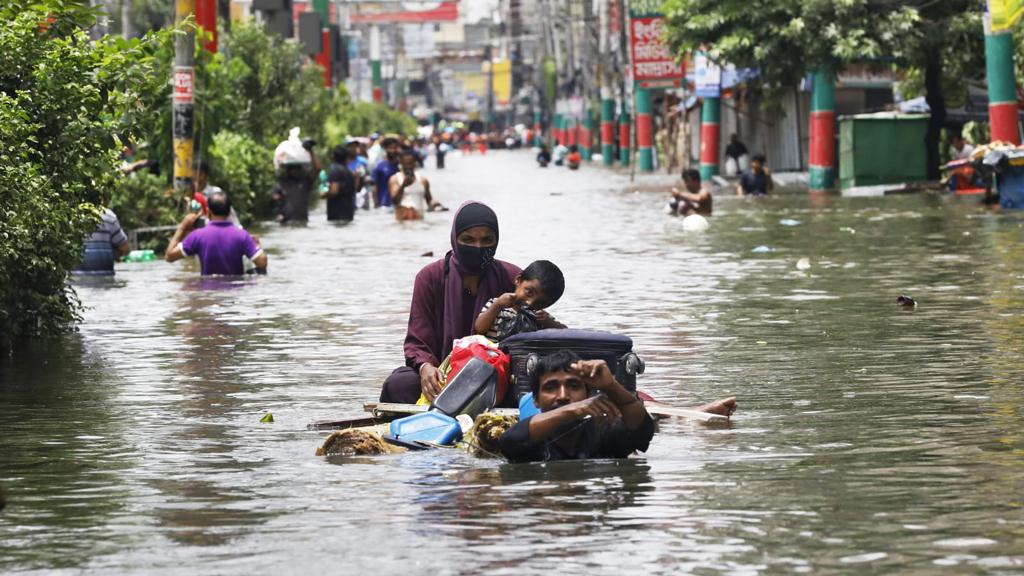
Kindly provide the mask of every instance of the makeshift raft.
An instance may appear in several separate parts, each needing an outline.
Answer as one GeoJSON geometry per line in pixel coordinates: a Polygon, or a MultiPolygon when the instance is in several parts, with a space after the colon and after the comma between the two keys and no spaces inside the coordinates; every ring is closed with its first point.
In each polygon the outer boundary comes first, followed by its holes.
{"type": "MultiPolygon", "coordinates": [[[[306,427],[311,430],[330,430],[334,431],[316,451],[316,455],[368,455],[404,452],[408,449],[385,442],[383,438],[389,431],[390,423],[396,419],[427,412],[429,405],[381,403],[364,403],[364,409],[370,416],[361,416],[348,419],[313,422],[306,427]]],[[[503,431],[519,420],[519,409],[494,408],[478,416],[471,426],[463,422],[463,431],[467,439],[458,443],[476,456],[497,456],[497,439],[503,431]]],[[[712,425],[728,423],[729,419],[721,415],[670,406],[658,402],[648,401],[645,406],[649,414],[657,420],[673,417],[685,418],[712,425]]],[[[432,445],[423,445],[418,448],[437,447],[432,445]]]]}

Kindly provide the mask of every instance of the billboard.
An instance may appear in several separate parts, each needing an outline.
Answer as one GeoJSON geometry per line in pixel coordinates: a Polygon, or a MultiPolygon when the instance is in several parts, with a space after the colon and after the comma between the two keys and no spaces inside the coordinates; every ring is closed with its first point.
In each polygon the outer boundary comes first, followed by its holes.
{"type": "Polygon", "coordinates": [[[630,17],[629,28],[630,50],[632,65],[632,79],[640,88],[681,86],[685,76],[685,64],[679,63],[663,40],[663,17],[659,16],[630,17]]]}

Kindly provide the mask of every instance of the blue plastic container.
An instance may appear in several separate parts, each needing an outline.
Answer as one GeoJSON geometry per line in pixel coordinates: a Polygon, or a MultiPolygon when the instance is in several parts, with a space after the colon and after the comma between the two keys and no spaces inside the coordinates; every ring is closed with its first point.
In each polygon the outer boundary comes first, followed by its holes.
{"type": "Polygon", "coordinates": [[[391,422],[389,430],[391,436],[403,443],[412,443],[423,442],[441,445],[451,445],[462,437],[461,427],[455,419],[439,412],[432,411],[412,415],[391,422]]]}
{"type": "Polygon", "coordinates": [[[1000,204],[1003,210],[1017,210],[1024,209],[1024,154],[1018,152],[1008,154],[1007,159],[996,181],[998,191],[1000,195],[1000,204]]]}

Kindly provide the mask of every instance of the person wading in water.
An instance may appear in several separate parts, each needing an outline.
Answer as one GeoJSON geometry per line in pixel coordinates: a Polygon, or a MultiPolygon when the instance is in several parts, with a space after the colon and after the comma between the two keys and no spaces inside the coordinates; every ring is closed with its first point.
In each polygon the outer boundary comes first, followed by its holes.
{"type": "Polygon", "coordinates": [[[380,398],[381,402],[415,404],[421,393],[431,402],[441,390],[437,365],[451,352],[453,340],[473,334],[476,315],[489,300],[515,290],[515,278],[522,272],[518,266],[494,258],[499,238],[498,220],[493,210],[480,202],[470,201],[463,204],[456,213],[451,232],[451,251],[443,258],[424,267],[416,276],[404,349],[406,365],[397,369],[385,380],[380,398]]]}

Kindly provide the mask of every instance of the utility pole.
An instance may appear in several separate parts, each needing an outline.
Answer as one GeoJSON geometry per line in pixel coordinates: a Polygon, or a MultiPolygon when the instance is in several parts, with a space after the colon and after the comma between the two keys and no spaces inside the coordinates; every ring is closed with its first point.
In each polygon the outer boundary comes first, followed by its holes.
{"type": "Polygon", "coordinates": [[[487,66],[487,95],[486,108],[485,129],[488,133],[494,128],[493,124],[494,120],[494,83],[493,60],[492,47],[489,43],[485,48],[484,53],[484,60],[487,66]]]}
{"type": "MultiPolygon", "coordinates": [[[[174,188],[179,197],[191,196],[193,172],[194,96],[194,61],[195,31],[193,26],[187,26],[175,38],[175,56],[172,82],[173,86],[172,107],[172,129],[174,161],[173,167],[174,188]]],[[[175,0],[176,9],[175,18],[176,26],[180,27],[195,12],[195,0],[175,0]]]]}

